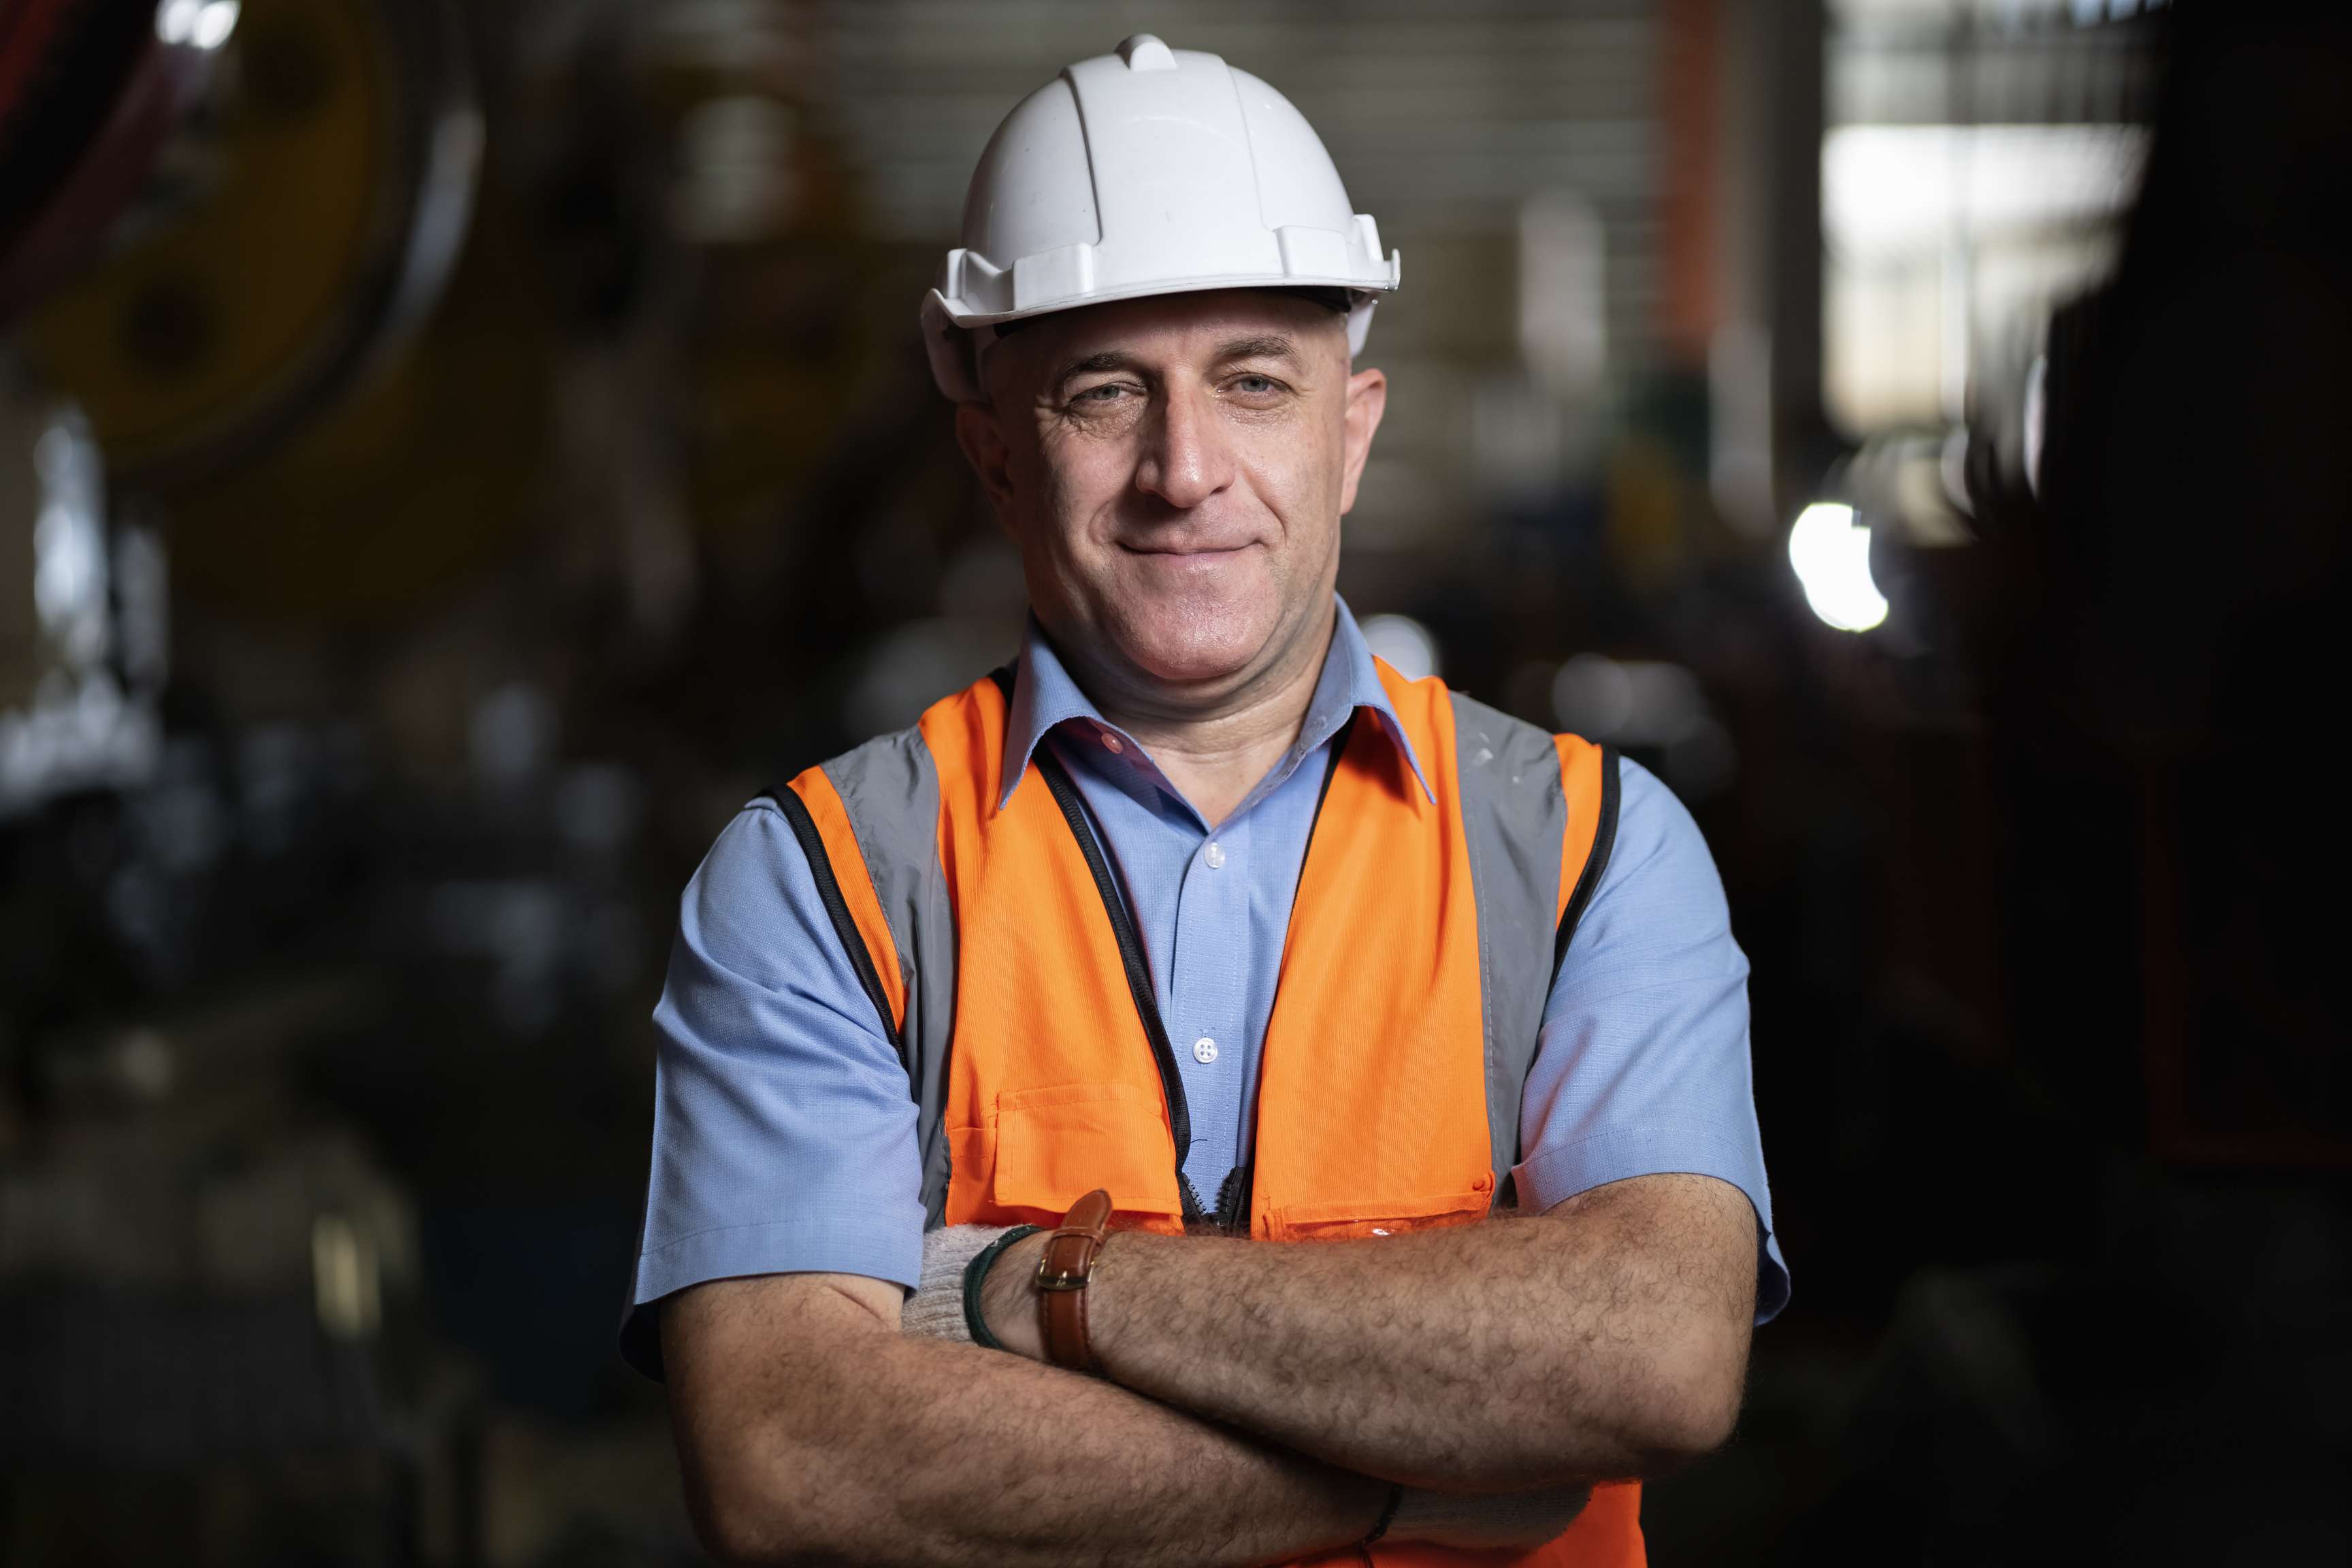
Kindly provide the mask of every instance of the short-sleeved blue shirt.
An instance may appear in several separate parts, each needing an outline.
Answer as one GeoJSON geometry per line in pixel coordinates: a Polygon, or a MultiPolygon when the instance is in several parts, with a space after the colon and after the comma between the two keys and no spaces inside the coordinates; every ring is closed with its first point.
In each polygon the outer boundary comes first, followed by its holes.
{"type": "MultiPolygon", "coordinates": [[[[661,1003],[652,1171],[633,1300],[641,1304],[710,1279],[797,1271],[849,1272],[915,1286],[924,1223],[913,1103],[905,1072],[847,959],[791,827],[772,803],[754,801],[723,832],[688,886],[661,1003]]],[[[1524,1099],[1517,1194],[1533,1211],[1598,1185],[1642,1174],[1693,1172],[1720,1178],[1745,1192],[1759,1216],[1759,1321],[1776,1314],[1789,1294],[1771,1212],[1751,1091],[1746,973],[1713,861],[1689,814],[1648,772],[1622,762],[1615,848],[1550,992],[1524,1099]]],[[[1331,743],[1351,716],[1374,723],[1423,775],[1345,604],[1299,738],[1234,812],[1212,829],[1134,739],[1103,720],[1033,625],[1017,668],[1005,771],[1009,791],[1035,747],[1050,746],[1072,775],[1121,882],[1145,949],[1192,1115],[1185,1171],[1208,1204],[1249,1150],[1258,1051],[1271,1011],[1286,931],[1331,743]]]]}

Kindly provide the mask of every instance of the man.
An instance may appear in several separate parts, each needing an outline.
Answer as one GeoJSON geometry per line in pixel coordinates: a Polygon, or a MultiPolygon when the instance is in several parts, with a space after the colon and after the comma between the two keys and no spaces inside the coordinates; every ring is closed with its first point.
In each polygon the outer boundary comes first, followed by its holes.
{"type": "Polygon", "coordinates": [[[1708,855],[1685,813],[1640,768],[1378,666],[1334,591],[1339,536],[1385,404],[1381,372],[1354,369],[1375,296],[1399,280],[1303,117],[1255,79],[1144,36],[1071,68],[1013,110],[981,161],[965,229],[923,316],[962,447],[1023,558],[1034,618],[1018,663],[743,810],[688,887],[665,999],[653,1176],[627,1349],[668,1383],[690,1500],[713,1551],[738,1562],[1241,1563],[1298,1561],[1638,1564],[1638,1478],[1722,1442],[1737,1413],[1750,1326],[1785,1299],[1747,1076],[1745,974],[1708,855]]]}

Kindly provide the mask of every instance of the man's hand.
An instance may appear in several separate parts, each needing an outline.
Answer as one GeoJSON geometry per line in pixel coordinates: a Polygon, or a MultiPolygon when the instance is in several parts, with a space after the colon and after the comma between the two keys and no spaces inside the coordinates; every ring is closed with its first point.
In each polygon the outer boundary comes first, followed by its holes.
{"type": "MultiPolygon", "coordinates": [[[[1117,1232],[1104,1247],[1088,1294],[1092,1349],[1114,1381],[1197,1415],[1236,1426],[1349,1470],[1456,1491],[1521,1491],[1654,1473],[1720,1445],[1736,1419],[1752,1320],[1757,1249],[1755,1213],[1738,1190],[1709,1177],[1658,1174],[1598,1187],[1533,1218],[1497,1220],[1387,1238],[1286,1245],[1117,1232]]],[[[1043,1360],[1034,1279],[1042,1236],[1002,1253],[983,1289],[984,1318],[1007,1348],[1043,1360]]]]}

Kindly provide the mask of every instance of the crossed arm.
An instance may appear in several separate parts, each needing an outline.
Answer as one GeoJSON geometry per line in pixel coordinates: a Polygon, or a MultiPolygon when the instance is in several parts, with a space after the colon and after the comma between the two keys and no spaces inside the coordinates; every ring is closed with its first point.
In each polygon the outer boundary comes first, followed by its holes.
{"type": "MultiPolygon", "coordinates": [[[[1652,1473],[1721,1443],[1738,1410],[1755,1289],[1756,1218],[1742,1194],[1707,1177],[1656,1175],[1600,1187],[1537,1215],[1375,1240],[1287,1245],[1120,1233],[1105,1247],[1089,1296],[1093,1342],[1110,1379],[1087,1379],[1016,1355],[899,1335],[898,1287],[846,1276],[795,1275],[717,1282],[680,1293],[661,1313],[664,1349],[690,1500],[709,1545],[731,1563],[1264,1563],[1349,1544],[1370,1529],[1394,1480],[1462,1492],[1522,1490],[1652,1473]]],[[[1014,1247],[990,1278],[986,1312],[1010,1350],[1035,1350],[1024,1248],[1014,1247]]]]}

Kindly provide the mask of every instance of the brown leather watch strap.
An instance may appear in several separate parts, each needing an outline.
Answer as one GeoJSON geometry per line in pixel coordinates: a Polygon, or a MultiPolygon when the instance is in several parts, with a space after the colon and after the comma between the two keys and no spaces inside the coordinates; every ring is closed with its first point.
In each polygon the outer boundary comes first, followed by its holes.
{"type": "Polygon", "coordinates": [[[1101,1372],[1088,1342],[1087,1309],[1087,1287],[1097,1255],[1107,1237],[1113,1203],[1107,1190],[1097,1189],[1080,1199],[1068,1213],[1060,1227],[1049,1234],[1040,1258],[1037,1277],[1043,1338],[1048,1360],[1055,1365],[1091,1373],[1101,1372]]]}

